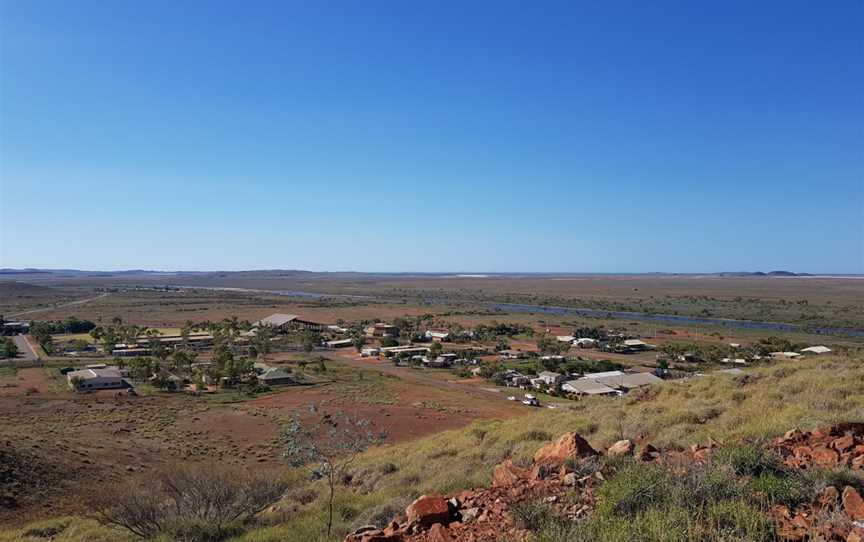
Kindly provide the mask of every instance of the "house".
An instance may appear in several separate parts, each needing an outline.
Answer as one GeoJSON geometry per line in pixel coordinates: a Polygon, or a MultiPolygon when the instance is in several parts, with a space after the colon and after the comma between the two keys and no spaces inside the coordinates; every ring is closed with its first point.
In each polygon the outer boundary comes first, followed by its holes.
{"type": "Polygon", "coordinates": [[[566,335],[562,336],[556,336],[557,341],[562,342],[569,343],[573,343],[574,339],[576,338],[571,335],[566,335]]]}
{"type": "Polygon", "coordinates": [[[622,371],[614,370],[613,371],[609,371],[593,373],[586,373],[579,379],[586,380],[595,380],[601,378],[623,376],[624,374],[622,371]]]}
{"type": "Polygon", "coordinates": [[[272,368],[257,376],[257,378],[260,384],[269,386],[282,385],[287,385],[296,384],[297,382],[294,376],[283,369],[279,368],[272,368]]]}
{"type": "Polygon", "coordinates": [[[432,360],[425,359],[424,364],[430,367],[440,368],[449,367],[453,365],[457,358],[457,354],[453,353],[444,353],[446,354],[439,355],[436,359],[432,360]]]}
{"type": "Polygon", "coordinates": [[[565,361],[565,357],[560,355],[545,355],[540,358],[541,361],[549,361],[558,363],[562,363],[565,361]]]}
{"type": "Polygon", "coordinates": [[[108,389],[120,389],[128,387],[132,387],[122,376],[121,372],[117,367],[94,368],[87,368],[79,370],[66,373],[68,385],[75,391],[92,391],[108,389]]]}
{"type": "Polygon", "coordinates": [[[407,355],[425,354],[429,352],[429,348],[425,346],[405,345],[404,346],[384,347],[380,348],[379,352],[386,357],[390,357],[396,355],[408,354],[407,355]]]}
{"type": "Polygon", "coordinates": [[[580,348],[592,348],[596,346],[598,341],[592,338],[578,338],[574,340],[574,345],[580,348]]]}
{"type": "Polygon", "coordinates": [[[480,376],[484,370],[480,367],[475,367],[469,370],[469,371],[472,376],[480,376]]]}
{"type": "Polygon", "coordinates": [[[326,348],[331,349],[350,347],[353,346],[353,339],[342,339],[340,340],[334,340],[325,342],[324,344],[326,348]]]}
{"type": "Polygon", "coordinates": [[[793,359],[797,358],[801,356],[801,354],[796,352],[771,352],[770,355],[772,358],[779,359],[793,359]]]}
{"type": "Polygon", "coordinates": [[[538,378],[545,384],[545,386],[551,389],[558,389],[564,380],[564,375],[555,372],[547,371],[543,371],[538,374],[538,378]]]}
{"type": "Polygon", "coordinates": [[[747,362],[745,359],[741,358],[730,358],[726,357],[728,358],[722,358],[721,361],[723,363],[732,363],[741,365],[745,365],[747,362]]]}
{"type": "Polygon", "coordinates": [[[380,338],[389,337],[395,337],[399,336],[399,328],[393,325],[379,322],[365,328],[365,334],[369,337],[376,337],[380,338]]]}
{"type": "Polygon", "coordinates": [[[506,386],[511,387],[517,387],[526,386],[530,384],[530,379],[526,376],[512,369],[510,369],[504,372],[503,377],[505,381],[506,386]]]}
{"type": "Polygon", "coordinates": [[[499,356],[503,359],[521,359],[526,357],[526,353],[518,350],[506,349],[507,350],[502,350],[498,352],[499,356]]]}
{"type": "Polygon", "coordinates": [[[252,328],[265,327],[271,327],[276,329],[281,333],[286,333],[290,331],[303,330],[318,331],[322,331],[327,327],[323,324],[303,319],[296,315],[291,314],[275,313],[254,323],[252,328]]]}
{"type": "Polygon", "coordinates": [[[448,341],[450,337],[450,334],[448,330],[436,329],[430,329],[425,332],[425,339],[439,342],[448,341]]]}
{"type": "Polygon", "coordinates": [[[821,346],[814,346],[802,349],[802,353],[806,353],[821,354],[829,353],[832,351],[829,347],[821,346]]]}
{"type": "Polygon", "coordinates": [[[622,395],[620,391],[596,381],[588,379],[581,378],[576,380],[567,381],[563,383],[561,388],[563,392],[570,394],[577,395],[622,395]]]}
{"type": "Polygon", "coordinates": [[[338,325],[328,325],[326,330],[339,334],[344,334],[349,332],[349,329],[338,325]]]}
{"type": "Polygon", "coordinates": [[[640,351],[654,349],[656,348],[656,346],[644,342],[638,339],[629,339],[623,341],[622,345],[627,349],[631,351],[640,351]]]}
{"type": "Polygon", "coordinates": [[[375,347],[366,347],[361,349],[361,357],[377,357],[380,353],[380,349],[375,347]]]}

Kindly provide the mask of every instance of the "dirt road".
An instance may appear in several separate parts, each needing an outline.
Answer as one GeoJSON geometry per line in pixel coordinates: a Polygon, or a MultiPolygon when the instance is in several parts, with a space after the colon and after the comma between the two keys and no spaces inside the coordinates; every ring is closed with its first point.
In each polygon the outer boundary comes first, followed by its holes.
{"type": "Polygon", "coordinates": [[[94,297],[58,304],[50,307],[46,307],[37,309],[33,309],[12,314],[7,315],[13,317],[29,314],[54,310],[67,307],[80,305],[106,297],[110,294],[108,293],[103,293],[94,297]]]}

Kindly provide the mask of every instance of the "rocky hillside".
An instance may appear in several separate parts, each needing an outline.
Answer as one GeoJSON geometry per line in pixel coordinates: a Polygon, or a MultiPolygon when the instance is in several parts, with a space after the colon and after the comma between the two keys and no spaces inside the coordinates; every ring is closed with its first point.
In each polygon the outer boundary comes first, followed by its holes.
{"type": "MultiPolygon", "coordinates": [[[[450,496],[422,495],[383,528],[365,525],[346,537],[345,542],[477,542],[506,540],[568,540],[615,539],[614,519],[640,524],[640,517],[658,505],[665,512],[675,514],[662,490],[683,491],[690,502],[676,504],[696,513],[689,523],[668,525],[665,540],[814,540],[860,542],[864,539],[864,501],[861,496],[864,471],[864,423],[845,423],[804,432],[796,429],[760,449],[749,446],[721,447],[714,441],[682,451],[662,451],[649,444],[622,440],[600,453],[578,434],[571,432],[537,450],[530,465],[520,466],[507,459],[493,469],[491,487],[466,490],[450,496]],[[708,521],[698,517],[712,512],[716,515],[708,521]],[[644,470],[646,480],[632,474],[644,470]],[[725,516],[716,512],[725,507],[725,516]]],[[[641,531],[639,539],[653,539],[649,532],[641,531]]]]}

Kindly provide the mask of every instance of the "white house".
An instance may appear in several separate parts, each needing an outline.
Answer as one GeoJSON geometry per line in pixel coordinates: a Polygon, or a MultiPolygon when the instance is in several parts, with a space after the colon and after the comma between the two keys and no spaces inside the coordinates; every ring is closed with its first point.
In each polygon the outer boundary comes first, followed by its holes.
{"type": "Polygon", "coordinates": [[[117,367],[105,367],[103,368],[87,368],[67,373],[67,381],[70,387],[76,391],[91,391],[107,389],[118,389],[128,387],[117,367]]]}
{"type": "Polygon", "coordinates": [[[564,375],[555,372],[547,371],[543,371],[538,374],[538,378],[543,381],[546,386],[553,389],[557,389],[564,380],[564,375]]]}
{"type": "Polygon", "coordinates": [[[575,337],[571,335],[566,335],[562,336],[556,336],[556,338],[559,342],[572,343],[573,343],[575,337]]]}
{"type": "Polygon", "coordinates": [[[596,346],[598,340],[591,338],[577,338],[574,342],[575,345],[581,348],[591,348],[596,346]]]}
{"type": "Polygon", "coordinates": [[[425,338],[429,340],[438,341],[446,341],[450,339],[450,335],[449,331],[445,330],[434,330],[430,329],[425,332],[425,338]]]}
{"type": "Polygon", "coordinates": [[[802,353],[806,353],[821,354],[830,353],[832,350],[829,348],[821,345],[819,346],[814,346],[802,349],[802,353]]]}

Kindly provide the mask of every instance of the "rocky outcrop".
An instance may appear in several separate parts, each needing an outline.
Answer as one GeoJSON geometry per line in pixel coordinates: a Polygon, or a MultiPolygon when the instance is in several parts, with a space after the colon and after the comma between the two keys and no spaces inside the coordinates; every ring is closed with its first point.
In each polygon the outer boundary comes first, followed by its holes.
{"type": "Polygon", "coordinates": [[[864,423],[843,423],[837,425],[819,428],[809,432],[796,429],[789,431],[782,437],[774,441],[772,448],[778,453],[785,465],[793,469],[828,468],[844,467],[856,470],[864,470],[864,423]]]}
{"type": "MultiPolygon", "coordinates": [[[[810,540],[853,541],[864,542],[864,502],[859,491],[850,485],[842,488],[827,486],[814,502],[801,505],[793,510],[786,506],[780,505],[773,507],[771,511],[777,523],[777,534],[785,540],[795,541],[810,540]]],[[[785,466],[790,469],[809,470],[814,468],[864,470],[864,423],[845,423],[818,428],[808,432],[794,429],[772,443],[771,447],[778,455],[785,466]]]]}
{"type": "Polygon", "coordinates": [[[528,540],[530,533],[517,523],[510,513],[515,506],[527,502],[544,502],[553,506],[561,517],[577,519],[586,515],[594,508],[594,487],[601,479],[590,474],[578,477],[565,463],[575,466],[599,455],[584,439],[576,433],[568,433],[556,441],[538,450],[531,465],[526,467],[519,466],[507,459],[493,469],[491,487],[463,491],[449,499],[436,495],[423,495],[406,508],[404,516],[397,518],[385,528],[364,527],[347,536],[345,542],[490,542],[500,540],[505,532],[508,540],[519,541],[528,540]],[[581,498],[575,502],[562,498],[575,489],[579,491],[581,498]]]}
{"type": "Polygon", "coordinates": [[[598,456],[598,452],[582,437],[576,433],[568,433],[563,435],[556,441],[540,448],[535,454],[533,459],[536,465],[562,465],[569,459],[575,460],[580,458],[598,456]]]}
{"type": "MultiPolygon", "coordinates": [[[[491,487],[467,490],[449,498],[438,495],[423,495],[408,506],[404,514],[382,529],[372,526],[360,528],[346,538],[346,542],[494,542],[505,538],[517,542],[529,540],[531,535],[511,514],[513,508],[523,503],[545,503],[551,506],[558,517],[575,521],[589,515],[596,505],[595,490],[603,480],[597,451],[577,433],[567,433],[556,441],[542,447],[535,453],[530,466],[520,466],[507,459],[493,469],[491,487]]],[[[792,509],[782,505],[772,507],[770,512],[777,525],[777,535],[782,540],[796,541],[811,540],[864,542],[864,501],[859,491],[853,486],[837,487],[829,486],[812,502],[792,509]]],[[[810,469],[818,467],[864,469],[864,424],[839,424],[806,432],[794,429],[768,446],[778,454],[787,469],[810,469]]],[[[641,461],[672,465],[707,463],[720,445],[713,440],[681,451],[664,451],[645,443],[638,451],[630,440],[622,440],[612,445],[605,453],[610,457],[632,456],[641,461]]]]}

